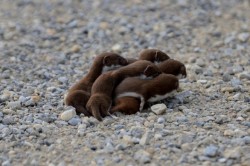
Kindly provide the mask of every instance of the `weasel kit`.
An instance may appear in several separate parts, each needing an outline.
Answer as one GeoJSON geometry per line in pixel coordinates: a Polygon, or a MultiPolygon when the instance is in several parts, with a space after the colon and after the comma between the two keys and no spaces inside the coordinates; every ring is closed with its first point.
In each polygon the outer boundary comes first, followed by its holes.
{"type": "Polygon", "coordinates": [[[64,102],[67,105],[75,107],[77,114],[83,114],[86,116],[93,116],[100,121],[106,116],[108,116],[116,112],[120,112],[124,114],[132,114],[143,110],[145,104],[147,103],[159,101],[173,95],[179,87],[179,79],[184,78],[187,76],[185,65],[177,60],[172,59],[163,51],[156,49],[144,49],[139,54],[138,59],[134,58],[125,58],[115,53],[108,52],[98,55],[95,59],[88,73],[81,79],[77,82],[69,89],[64,102]]]}

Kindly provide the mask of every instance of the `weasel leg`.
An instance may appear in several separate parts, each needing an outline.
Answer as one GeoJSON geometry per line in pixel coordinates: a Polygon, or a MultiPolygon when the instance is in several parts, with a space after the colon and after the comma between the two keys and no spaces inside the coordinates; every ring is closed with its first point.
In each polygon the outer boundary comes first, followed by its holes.
{"type": "Polygon", "coordinates": [[[88,101],[90,97],[90,94],[88,92],[81,90],[75,90],[75,91],[68,93],[67,97],[66,95],[65,104],[71,106],[72,106],[76,108],[76,113],[79,114],[83,113],[83,114],[87,116],[91,116],[91,112],[90,114],[86,109],[85,106],[88,101]]]}

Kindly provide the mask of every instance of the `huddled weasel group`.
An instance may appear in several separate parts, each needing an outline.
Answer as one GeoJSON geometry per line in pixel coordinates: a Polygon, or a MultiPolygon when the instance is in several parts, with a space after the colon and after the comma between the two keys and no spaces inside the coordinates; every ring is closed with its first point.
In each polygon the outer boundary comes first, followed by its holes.
{"type": "Polygon", "coordinates": [[[101,121],[103,117],[107,116],[115,112],[121,112],[125,114],[133,114],[139,111],[143,110],[144,104],[147,102],[155,102],[164,99],[177,90],[179,86],[179,82],[178,78],[185,78],[187,75],[184,64],[176,60],[172,59],[165,53],[157,49],[145,49],[139,53],[139,59],[127,58],[127,59],[115,53],[107,52],[97,56],[94,60],[89,72],[83,78],[70,88],[65,99],[65,104],[71,106],[75,107],[77,113],[80,114],[82,113],[87,116],[92,116],[101,121]]]}

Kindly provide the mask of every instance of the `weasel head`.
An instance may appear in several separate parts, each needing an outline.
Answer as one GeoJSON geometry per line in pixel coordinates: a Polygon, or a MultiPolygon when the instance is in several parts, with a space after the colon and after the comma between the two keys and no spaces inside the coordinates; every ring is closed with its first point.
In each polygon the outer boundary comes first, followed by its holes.
{"type": "Polygon", "coordinates": [[[156,77],[162,73],[158,68],[158,67],[152,64],[153,65],[148,65],[145,69],[143,73],[144,76],[145,74],[145,78],[152,78],[156,77]]]}
{"type": "Polygon", "coordinates": [[[179,79],[186,78],[187,74],[185,65],[182,63],[176,60],[172,59],[169,59],[165,61],[158,64],[157,66],[163,73],[167,74],[171,74],[177,76],[179,79]]]}
{"type": "Polygon", "coordinates": [[[182,78],[186,78],[187,76],[186,68],[184,64],[182,64],[184,65],[180,67],[180,72],[179,72],[182,76],[182,78]]]}
{"type": "Polygon", "coordinates": [[[107,72],[109,70],[113,70],[119,67],[128,65],[128,61],[126,59],[119,55],[115,53],[103,53],[103,66],[106,67],[107,72]]]}
{"type": "Polygon", "coordinates": [[[139,54],[139,59],[142,60],[146,60],[150,61],[154,63],[158,63],[166,60],[170,58],[166,53],[158,49],[146,49],[142,50],[139,54]]]}

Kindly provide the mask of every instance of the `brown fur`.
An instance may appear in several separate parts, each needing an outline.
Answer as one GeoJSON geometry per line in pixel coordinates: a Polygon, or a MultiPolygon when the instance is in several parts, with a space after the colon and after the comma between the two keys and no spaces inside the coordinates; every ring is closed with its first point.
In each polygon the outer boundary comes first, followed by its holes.
{"type": "MultiPolygon", "coordinates": [[[[178,78],[170,74],[162,74],[157,77],[151,80],[144,80],[137,78],[133,77],[127,78],[118,85],[115,91],[115,95],[116,97],[126,92],[134,92],[143,96],[145,102],[152,97],[156,95],[163,95],[177,89],[179,85],[178,78]]],[[[129,114],[132,112],[134,113],[138,111],[139,111],[140,103],[135,97],[131,96],[126,96],[118,98],[115,99],[115,103],[116,105],[111,109],[111,113],[119,111],[124,113],[129,114]],[[129,105],[125,103],[129,101],[129,105]]]]}
{"type": "Polygon", "coordinates": [[[172,74],[176,76],[180,74],[181,74],[186,77],[187,76],[186,69],[184,64],[176,60],[172,59],[168,59],[168,60],[162,62],[158,64],[157,65],[158,68],[164,73],[168,74],[172,74]]]}
{"type": "Polygon", "coordinates": [[[131,76],[138,76],[143,74],[147,77],[155,77],[159,75],[161,73],[157,67],[152,63],[148,61],[141,60],[120,68],[114,71],[113,71],[103,74],[97,78],[92,87],[91,94],[91,96],[86,106],[88,111],[96,118],[101,121],[103,117],[109,114],[109,112],[112,102],[112,94],[115,87],[125,78],[131,76]]]}
{"type": "Polygon", "coordinates": [[[102,74],[103,68],[105,66],[120,65],[122,66],[127,65],[127,60],[115,53],[114,53],[106,52],[108,53],[103,53],[96,57],[90,70],[85,77],[84,77],[69,89],[68,94],[65,100],[65,104],[68,105],[75,107],[78,114],[80,113],[84,113],[85,115],[90,116],[90,113],[86,110],[85,106],[87,102],[90,97],[90,93],[92,85],[94,82],[98,77],[98,76],[102,74]]]}
{"type": "Polygon", "coordinates": [[[128,64],[129,64],[133,63],[137,61],[137,59],[133,58],[126,58],[128,62],[128,64]]]}
{"type": "MultiPolygon", "coordinates": [[[[125,114],[130,114],[131,112],[136,113],[139,109],[140,101],[134,97],[123,97],[115,99],[115,105],[111,110],[112,114],[114,112],[121,112],[125,114]],[[130,104],[125,104],[128,103],[130,104]]],[[[156,65],[163,73],[168,74],[172,74],[176,76],[177,76],[180,74],[184,75],[186,77],[187,75],[185,65],[180,62],[172,59],[168,59],[168,60],[162,62],[156,65]]]]}
{"type": "Polygon", "coordinates": [[[157,62],[161,62],[166,60],[170,58],[167,54],[162,51],[158,49],[146,49],[142,50],[139,54],[139,59],[142,60],[146,60],[150,61],[154,63],[157,62]]]}
{"type": "Polygon", "coordinates": [[[117,98],[115,101],[115,106],[113,107],[112,108],[110,112],[111,113],[118,112],[122,112],[120,113],[131,115],[129,114],[134,114],[139,111],[140,105],[140,99],[132,97],[120,97],[122,98],[117,98]]]}

